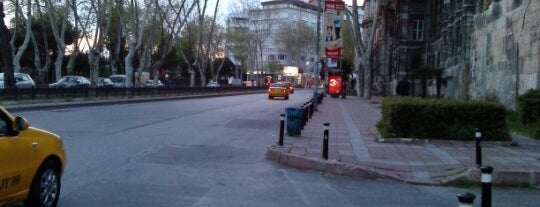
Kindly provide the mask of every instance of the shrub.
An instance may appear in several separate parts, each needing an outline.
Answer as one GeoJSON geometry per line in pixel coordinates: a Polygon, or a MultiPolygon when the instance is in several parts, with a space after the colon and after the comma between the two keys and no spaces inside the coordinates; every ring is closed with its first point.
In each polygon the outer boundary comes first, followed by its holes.
{"type": "Polygon", "coordinates": [[[530,90],[523,94],[518,97],[518,108],[517,106],[518,113],[520,117],[520,121],[524,124],[534,123],[535,122],[540,121],[540,90],[530,90]]]}
{"type": "Polygon", "coordinates": [[[383,99],[382,108],[382,118],[377,125],[380,132],[383,137],[406,137],[436,139],[444,139],[465,140],[474,139],[474,132],[477,127],[482,133],[483,139],[490,140],[508,140],[510,137],[506,129],[506,121],[505,123],[506,110],[503,105],[493,102],[484,102],[462,101],[435,99],[425,99],[406,97],[391,97],[383,99]]]}

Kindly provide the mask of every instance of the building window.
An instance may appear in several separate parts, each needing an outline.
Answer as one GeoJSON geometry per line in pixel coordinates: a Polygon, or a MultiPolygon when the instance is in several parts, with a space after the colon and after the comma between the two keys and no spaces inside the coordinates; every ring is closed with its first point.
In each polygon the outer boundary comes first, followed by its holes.
{"type": "Polygon", "coordinates": [[[269,60],[275,60],[275,55],[268,55],[267,58],[269,60]]]}
{"type": "Polygon", "coordinates": [[[416,19],[418,20],[414,20],[413,25],[413,36],[415,41],[423,41],[424,31],[424,20],[416,19]]]}
{"type": "Polygon", "coordinates": [[[286,58],[287,58],[285,54],[279,54],[278,57],[280,61],[286,60],[286,58]]]}

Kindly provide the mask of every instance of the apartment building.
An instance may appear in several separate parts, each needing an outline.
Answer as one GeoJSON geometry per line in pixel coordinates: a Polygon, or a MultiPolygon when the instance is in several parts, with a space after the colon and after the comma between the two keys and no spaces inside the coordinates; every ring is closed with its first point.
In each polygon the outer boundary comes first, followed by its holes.
{"type": "MultiPolygon", "coordinates": [[[[252,9],[245,11],[240,15],[231,16],[227,27],[244,28],[236,31],[249,33],[251,36],[249,41],[244,42],[249,50],[245,62],[248,75],[256,75],[277,73],[277,71],[273,71],[268,67],[270,62],[273,64],[278,63],[283,66],[296,66],[303,72],[313,71],[317,57],[315,49],[315,41],[303,44],[303,48],[292,50],[292,45],[288,45],[278,40],[278,35],[283,25],[301,23],[311,28],[312,34],[302,34],[314,36],[316,34],[317,18],[317,6],[301,0],[273,0],[261,2],[261,7],[252,9]]],[[[232,59],[237,63],[241,62],[233,57],[232,59]]],[[[291,37],[299,37],[295,34],[291,34],[291,37]]],[[[227,51],[228,55],[235,52],[227,51]]],[[[304,39],[297,39],[298,43],[304,39]]]]}

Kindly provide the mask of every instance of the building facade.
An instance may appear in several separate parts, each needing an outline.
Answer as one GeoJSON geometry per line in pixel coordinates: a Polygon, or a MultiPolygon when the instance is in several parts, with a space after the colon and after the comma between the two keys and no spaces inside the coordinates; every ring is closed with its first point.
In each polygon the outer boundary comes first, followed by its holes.
{"type": "MultiPolygon", "coordinates": [[[[387,85],[381,93],[395,94],[395,83],[401,75],[417,74],[419,70],[439,70],[443,72],[439,79],[431,78],[423,82],[416,78],[412,91],[414,95],[437,96],[454,99],[471,99],[478,100],[495,99],[509,108],[515,108],[516,98],[528,90],[540,88],[540,12],[540,1],[532,0],[436,0],[432,1],[412,0],[378,0],[380,4],[379,11],[366,11],[366,16],[378,16],[379,25],[376,30],[377,34],[375,43],[377,48],[372,57],[375,83],[379,80],[387,85]]],[[[375,0],[365,0],[365,8],[374,4],[375,0]]]]}
{"type": "Polygon", "coordinates": [[[252,49],[249,55],[249,63],[248,74],[256,75],[257,74],[269,74],[276,73],[276,71],[270,71],[268,66],[270,62],[277,63],[283,66],[294,66],[298,67],[305,72],[313,71],[317,57],[315,49],[315,41],[310,44],[306,44],[304,48],[299,51],[293,52],[289,47],[278,40],[279,31],[282,25],[299,23],[300,22],[312,28],[311,35],[316,34],[317,18],[317,6],[301,0],[273,0],[262,2],[260,8],[250,10],[245,12],[243,18],[231,17],[235,19],[229,22],[229,27],[237,27],[241,25],[247,29],[254,37],[250,47],[252,49]]]}

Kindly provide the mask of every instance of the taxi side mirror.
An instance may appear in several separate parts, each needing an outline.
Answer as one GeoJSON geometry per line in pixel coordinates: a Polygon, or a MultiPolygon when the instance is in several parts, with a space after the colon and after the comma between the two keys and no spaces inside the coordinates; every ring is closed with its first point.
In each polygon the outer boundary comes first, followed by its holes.
{"type": "Polygon", "coordinates": [[[29,124],[27,120],[25,118],[17,116],[15,119],[14,126],[15,131],[21,131],[25,130],[29,128],[29,124]]]}

